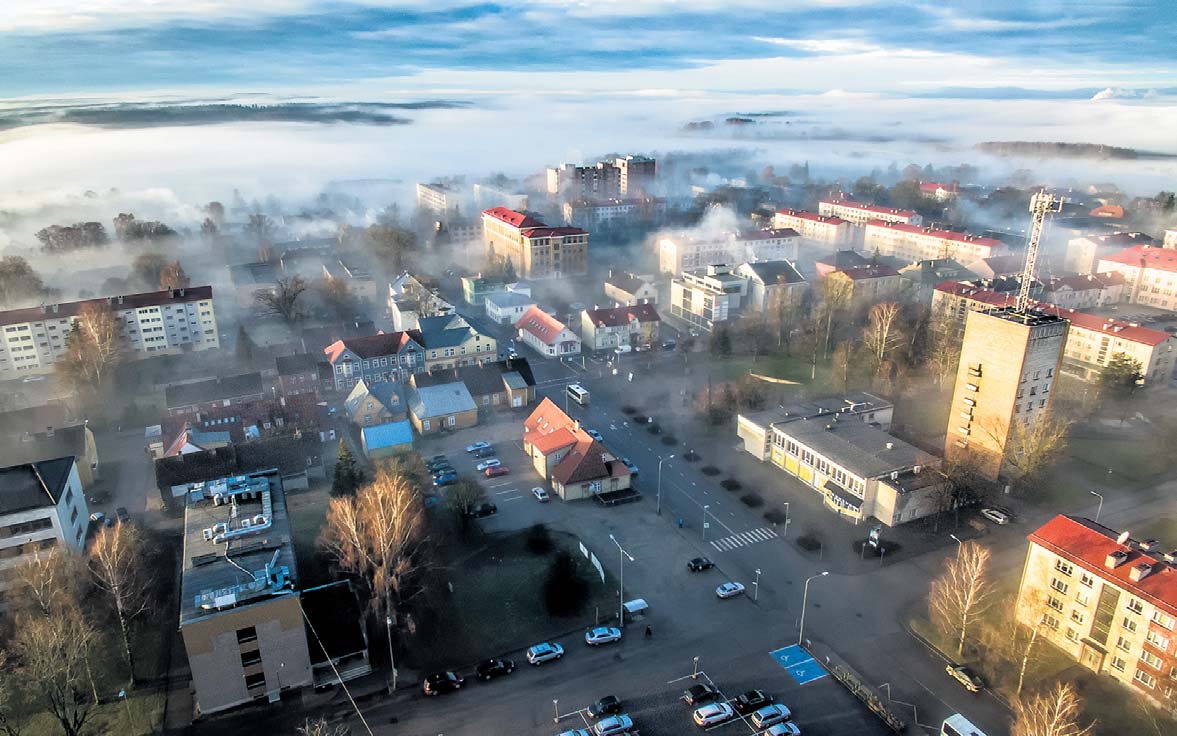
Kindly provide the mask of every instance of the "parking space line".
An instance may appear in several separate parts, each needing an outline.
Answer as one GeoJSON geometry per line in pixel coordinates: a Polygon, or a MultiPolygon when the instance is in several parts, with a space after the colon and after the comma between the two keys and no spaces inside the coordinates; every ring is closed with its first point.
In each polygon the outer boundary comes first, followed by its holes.
{"type": "Polygon", "coordinates": [[[502,495],[512,493],[517,493],[519,489],[516,489],[513,488],[506,490],[494,492],[498,495],[502,495]]]}

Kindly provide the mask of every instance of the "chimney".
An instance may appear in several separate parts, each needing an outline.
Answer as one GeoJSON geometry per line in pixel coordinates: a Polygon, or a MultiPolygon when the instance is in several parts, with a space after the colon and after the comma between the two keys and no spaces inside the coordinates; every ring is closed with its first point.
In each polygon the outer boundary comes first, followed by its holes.
{"type": "Polygon", "coordinates": [[[1132,567],[1129,574],[1129,579],[1134,582],[1139,582],[1149,575],[1153,569],[1153,565],[1149,562],[1140,562],[1132,567]]]}
{"type": "Polygon", "coordinates": [[[1127,560],[1128,553],[1119,549],[1108,554],[1105,559],[1105,567],[1108,569],[1114,569],[1127,560]]]}

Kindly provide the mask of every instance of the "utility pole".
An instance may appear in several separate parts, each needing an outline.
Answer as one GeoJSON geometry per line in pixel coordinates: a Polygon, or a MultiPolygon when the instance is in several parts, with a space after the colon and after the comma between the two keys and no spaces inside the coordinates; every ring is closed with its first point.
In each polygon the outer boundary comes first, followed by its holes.
{"type": "Polygon", "coordinates": [[[703,505],[703,520],[702,541],[705,542],[706,540],[706,532],[708,527],[708,523],[707,519],[708,515],[709,505],[703,505]]]}
{"type": "Polygon", "coordinates": [[[664,458],[659,458],[658,471],[656,512],[660,517],[661,511],[661,490],[662,466],[665,461],[674,458],[676,454],[671,454],[664,458]]]}
{"type": "Polygon", "coordinates": [[[624,562],[627,557],[632,563],[636,560],[625,550],[622,547],[613,534],[609,534],[609,538],[618,547],[620,554],[619,593],[619,627],[624,627],[624,596],[623,592],[624,580],[624,562]]]}
{"type": "Polygon", "coordinates": [[[756,577],[754,583],[754,602],[758,602],[758,589],[759,579],[761,575],[761,568],[756,568],[755,573],[756,577]]]}
{"type": "Polygon", "coordinates": [[[812,580],[829,575],[829,571],[824,571],[816,575],[810,577],[806,580],[804,588],[803,600],[799,631],[798,646],[801,646],[803,642],[803,637],[808,590],[809,585],[812,580]]]}

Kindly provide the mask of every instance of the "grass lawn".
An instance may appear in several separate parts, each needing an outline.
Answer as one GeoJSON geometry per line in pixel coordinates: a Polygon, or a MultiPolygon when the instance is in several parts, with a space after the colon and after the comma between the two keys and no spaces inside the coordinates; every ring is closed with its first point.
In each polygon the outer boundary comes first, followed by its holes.
{"type": "Polygon", "coordinates": [[[302,587],[306,588],[328,583],[333,581],[329,569],[329,563],[321,554],[316,545],[316,540],[325,521],[329,498],[329,484],[319,484],[306,491],[287,494],[287,505],[292,537],[298,562],[298,568],[302,587]]]}
{"type": "Polygon", "coordinates": [[[1153,484],[1161,480],[1172,469],[1168,457],[1150,442],[1113,433],[1096,435],[1089,432],[1084,436],[1072,437],[1064,457],[1039,490],[1035,491],[1030,498],[1044,508],[1074,507],[1092,502],[1089,490],[1111,489],[1118,493],[1130,493],[1136,488],[1153,484]]]}

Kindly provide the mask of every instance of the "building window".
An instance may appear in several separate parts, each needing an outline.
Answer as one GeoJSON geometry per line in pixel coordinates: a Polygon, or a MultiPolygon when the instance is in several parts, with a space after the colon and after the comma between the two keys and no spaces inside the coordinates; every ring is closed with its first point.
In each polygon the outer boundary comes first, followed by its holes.
{"type": "Polygon", "coordinates": [[[1082,624],[1084,619],[1084,614],[1080,611],[1076,610],[1072,610],[1070,614],[1071,620],[1078,624],[1082,624]]]}
{"type": "Polygon", "coordinates": [[[1052,578],[1050,585],[1050,587],[1060,593],[1065,594],[1068,589],[1068,585],[1060,579],[1056,578],[1052,578]]]}
{"type": "Polygon", "coordinates": [[[1174,618],[1158,610],[1153,613],[1152,620],[1163,627],[1169,630],[1174,630],[1175,621],[1174,618]]]}
{"type": "Polygon", "coordinates": [[[1126,652],[1130,652],[1131,648],[1131,644],[1130,640],[1122,636],[1119,636],[1116,643],[1117,648],[1121,650],[1126,652]]]}
{"type": "Polygon", "coordinates": [[[1122,621],[1122,627],[1126,630],[1130,632],[1135,632],[1137,629],[1137,623],[1133,620],[1129,619],[1128,617],[1124,617],[1122,621]]]}
{"type": "Polygon", "coordinates": [[[1085,572],[1081,573],[1080,581],[1083,585],[1088,587],[1092,587],[1094,583],[1094,577],[1090,573],[1085,572]]]}
{"type": "Polygon", "coordinates": [[[1135,613],[1139,614],[1143,612],[1143,603],[1139,599],[1131,598],[1127,604],[1127,608],[1135,613]]]}
{"type": "Polygon", "coordinates": [[[254,625],[240,629],[238,629],[236,633],[238,643],[241,644],[258,640],[257,639],[257,634],[254,625]]]}
{"type": "Polygon", "coordinates": [[[1060,558],[1055,561],[1055,570],[1067,576],[1071,576],[1073,572],[1073,565],[1060,558]]]}
{"type": "Polygon", "coordinates": [[[1159,670],[1161,666],[1161,659],[1156,655],[1151,652],[1145,650],[1141,652],[1140,659],[1142,661],[1151,667],[1159,670]]]}
{"type": "Polygon", "coordinates": [[[1151,645],[1163,651],[1166,650],[1169,642],[1167,638],[1153,631],[1149,631],[1146,635],[1146,641],[1151,645]]]}
{"type": "Polygon", "coordinates": [[[1063,604],[1061,600],[1053,596],[1049,596],[1047,599],[1047,603],[1048,607],[1057,611],[1062,612],[1063,610],[1063,604]]]}
{"type": "Polygon", "coordinates": [[[1068,627],[1065,635],[1067,639],[1074,642],[1078,642],[1079,636],[1075,629],[1068,627]]]}
{"type": "Polygon", "coordinates": [[[257,673],[249,674],[244,677],[246,687],[251,690],[257,688],[265,687],[265,676],[264,672],[259,672],[257,673]]]}
{"type": "Polygon", "coordinates": [[[1057,631],[1059,626],[1059,619],[1050,614],[1043,614],[1043,624],[1052,631],[1057,631]]]}
{"type": "Polygon", "coordinates": [[[256,649],[240,653],[241,659],[242,667],[249,667],[255,665],[260,664],[262,660],[260,653],[260,650],[256,649]]]}
{"type": "Polygon", "coordinates": [[[1156,681],[1155,677],[1150,674],[1139,669],[1135,672],[1134,679],[1136,680],[1150,689],[1155,688],[1156,681]]]}
{"type": "Polygon", "coordinates": [[[1126,662],[1123,658],[1118,656],[1114,656],[1111,660],[1110,665],[1115,670],[1122,672],[1126,669],[1126,662]]]}

